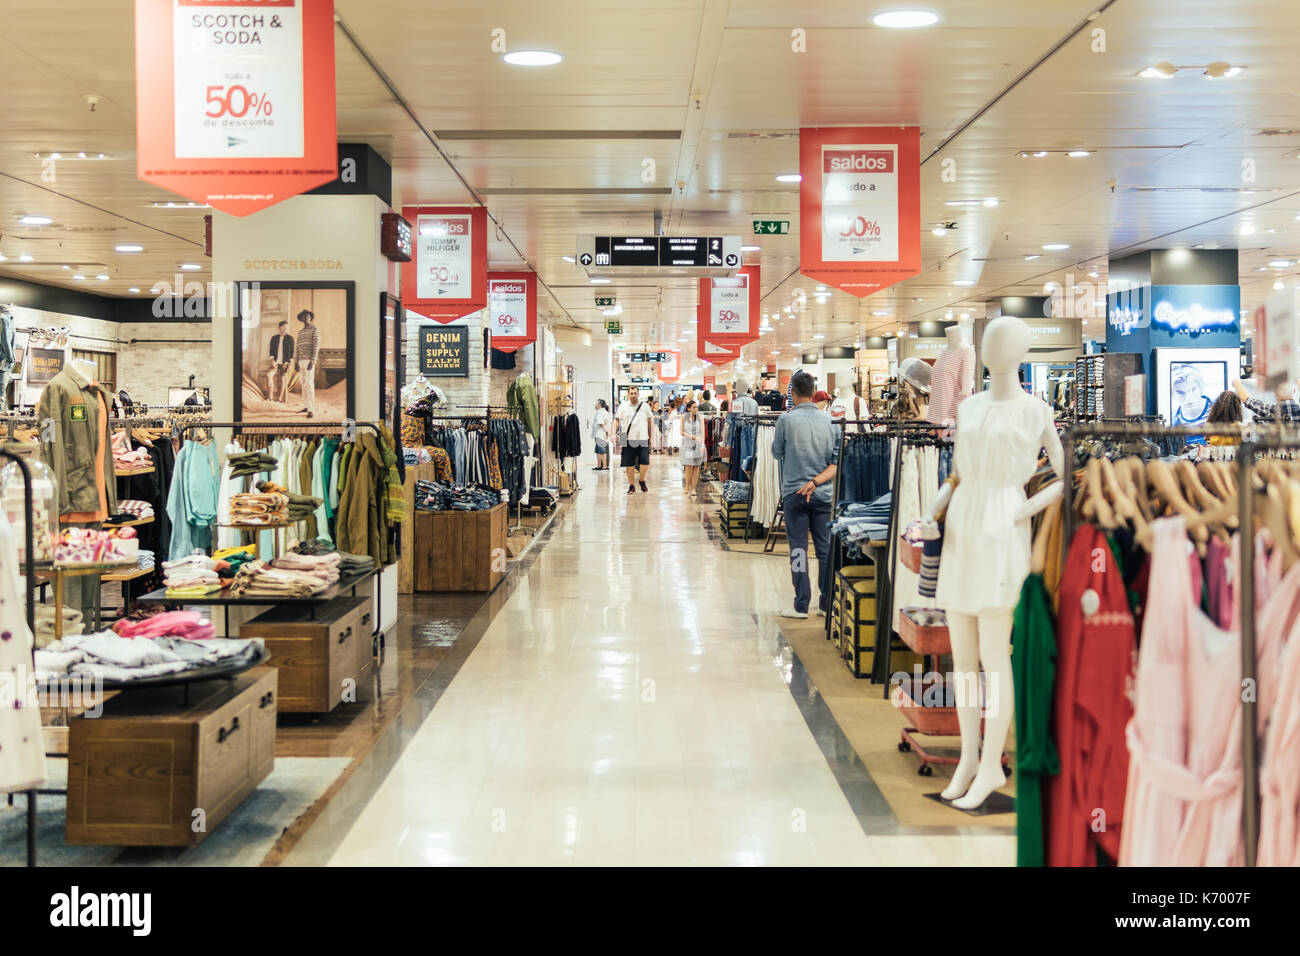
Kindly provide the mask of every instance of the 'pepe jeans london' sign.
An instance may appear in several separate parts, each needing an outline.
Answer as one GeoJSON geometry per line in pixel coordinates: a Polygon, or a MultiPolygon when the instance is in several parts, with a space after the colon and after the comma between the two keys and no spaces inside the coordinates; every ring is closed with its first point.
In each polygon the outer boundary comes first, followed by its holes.
{"type": "Polygon", "coordinates": [[[469,345],[469,330],[467,326],[425,326],[419,328],[419,372],[426,377],[468,377],[470,368],[469,345]]]}

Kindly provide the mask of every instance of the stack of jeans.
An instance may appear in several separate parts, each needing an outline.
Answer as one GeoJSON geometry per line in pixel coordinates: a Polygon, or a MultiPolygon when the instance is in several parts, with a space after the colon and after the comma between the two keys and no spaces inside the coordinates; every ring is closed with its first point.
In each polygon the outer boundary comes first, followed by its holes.
{"type": "Polygon", "coordinates": [[[730,503],[751,501],[752,486],[749,482],[729,481],[723,485],[722,495],[723,501],[730,503]]]}
{"type": "Polygon", "coordinates": [[[488,510],[501,502],[501,493],[493,488],[477,485],[463,486],[437,481],[417,480],[415,492],[415,509],[425,511],[446,511],[450,510],[469,511],[488,510]]]}
{"type": "Polygon", "coordinates": [[[884,540],[888,537],[892,497],[891,493],[887,492],[869,503],[847,503],[840,506],[831,526],[831,532],[839,537],[844,556],[851,560],[863,559],[863,545],[869,541],[884,540]]]}

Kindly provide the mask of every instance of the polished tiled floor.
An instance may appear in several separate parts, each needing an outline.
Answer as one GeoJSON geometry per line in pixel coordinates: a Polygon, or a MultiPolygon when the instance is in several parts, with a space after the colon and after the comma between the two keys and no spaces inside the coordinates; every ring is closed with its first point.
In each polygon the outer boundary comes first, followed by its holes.
{"type": "Polygon", "coordinates": [[[827,755],[810,728],[819,718],[791,692],[789,650],[781,642],[771,618],[790,598],[788,574],[781,560],[722,551],[700,518],[705,507],[683,498],[675,461],[655,459],[649,494],[628,495],[620,474],[586,473],[584,487],[537,556],[496,606],[485,609],[482,635],[420,722],[408,721],[384,771],[375,773],[372,797],[315,824],[333,830],[332,839],[307,840],[300,862],[415,865],[794,864],[822,865],[1003,864],[1013,862],[1013,837],[966,833],[905,833],[859,767],[856,778],[827,755]]]}

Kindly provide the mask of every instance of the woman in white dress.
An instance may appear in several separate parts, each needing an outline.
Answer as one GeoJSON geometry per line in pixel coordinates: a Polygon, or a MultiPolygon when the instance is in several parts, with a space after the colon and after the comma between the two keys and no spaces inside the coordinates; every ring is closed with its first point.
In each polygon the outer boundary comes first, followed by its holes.
{"type": "Polygon", "coordinates": [[[704,442],[704,419],[699,415],[696,401],[688,401],[685,406],[685,414],[679,418],[678,423],[682,440],[682,461],[684,468],[684,494],[688,496],[697,495],[697,486],[701,467],[704,462],[705,449],[704,442]]]}

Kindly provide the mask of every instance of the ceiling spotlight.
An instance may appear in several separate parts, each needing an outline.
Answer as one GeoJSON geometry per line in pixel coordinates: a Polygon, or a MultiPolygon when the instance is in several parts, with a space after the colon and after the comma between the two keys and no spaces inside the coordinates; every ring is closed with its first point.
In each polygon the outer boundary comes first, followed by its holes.
{"type": "Polygon", "coordinates": [[[20,224],[28,226],[47,226],[53,223],[52,218],[38,215],[24,215],[17,218],[20,224]]]}
{"type": "Polygon", "coordinates": [[[1282,269],[1289,268],[1292,264],[1291,260],[1281,259],[1274,260],[1271,260],[1268,264],[1271,268],[1278,269],[1282,269]]]}
{"type": "Polygon", "coordinates": [[[775,179],[779,182],[788,183],[796,183],[801,182],[802,178],[801,174],[797,173],[785,174],[777,175],[775,179]]]}
{"type": "Polygon", "coordinates": [[[1255,227],[1249,223],[1245,223],[1239,228],[1239,233],[1244,236],[1254,235],[1255,231],[1255,227]]]}
{"type": "Polygon", "coordinates": [[[948,231],[946,227],[942,225],[938,225],[932,230],[932,234],[938,237],[943,237],[947,235],[948,231]]]}
{"type": "Polygon", "coordinates": [[[802,346],[802,342],[790,342],[791,346],[797,348],[802,346]]]}
{"type": "Polygon", "coordinates": [[[561,257],[563,261],[570,263],[575,263],[575,257],[566,255],[561,257]]]}
{"type": "Polygon", "coordinates": [[[144,247],[139,244],[125,243],[115,245],[114,250],[119,253],[137,253],[142,252],[144,247]]]}
{"type": "Polygon", "coordinates": [[[1048,151],[1044,150],[1032,151],[1022,150],[1019,154],[1020,157],[1025,158],[1043,158],[1049,155],[1048,151]]]}
{"type": "Polygon", "coordinates": [[[1031,254],[1024,257],[1025,261],[1033,261],[1037,260],[1041,258],[1041,256],[1037,254],[1031,254]]]}
{"type": "Polygon", "coordinates": [[[197,271],[201,269],[201,265],[192,263],[183,263],[179,265],[179,269],[183,271],[197,271]]]}
{"type": "Polygon", "coordinates": [[[1222,61],[1216,61],[1208,65],[1205,69],[1203,75],[1210,79],[1231,78],[1240,74],[1244,69],[1244,67],[1234,66],[1222,61]]]}
{"type": "Polygon", "coordinates": [[[138,294],[141,290],[137,287],[130,287],[127,292],[134,294],[138,294]]]}
{"type": "Polygon", "coordinates": [[[1162,62],[1152,66],[1146,67],[1137,75],[1144,78],[1157,78],[1166,79],[1171,78],[1177,73],[1178,68],[1170,62],[1162,62]]]}
{"type": "Polygon", "coordinates": [[[607,284],[611,283],[611,279],[598,277],[589,279],[589,284],[607,284]]]}
{"type": "Polygon", "coordinates": [[[1042,246],[1043,250],[1048,251],[1062,251],[1070,249],[1070,244],[1056,242],[1058,243],[1049,243],[1042,246]]]}
{"type": "Polygon", "coordinates": [[[970,313],[966,312],[962,312],[959,317],[963,320],[968,320],[970,317],[970,313]]]}
{"type": "Polygon", "coordinates": [[[34,261],[34,257],[29,254],[22,254],[18,257],[18,261],[22,262],[27,263],[34,261]]]}
{"type": "Polygon", "coordinates": [[[950,310],[945,313],[945,319],[951,319],[954,317],[954,313],[950,310]]]}
{"type": "Polygon", "coordinates": [[[815,334],[811,337],[815,340],[821,340],[825,339],[825,334],[815,334]]]}
{"type": "Polygon", "coordinates": [[[7,257],[0,253],[0,262],[7,261],[7,257]]]}
{"type": "Polygon", "coordinates": [[[939,21],[939,16],[929,11],[909,10],[898,10],[878,13],[872,17],[872,22],[877,26],[885,28],[901,29],[925,27],[933,25],[939,21]]]}
{"type": "Polygon", "coordinates": [[[73,280],[81,281],[85,281],[85,275],[77,274],[73,276],[73,280]]]}
{"type": "Polygon", "coordinates": [[[968,287],[975,285],[975,280],[965,279],[956,280],[952,283],[956,286],[968,287]]]}
{"type": "Polygon", "coordinates": [[[1275,291],[1282,291],[1285,287],[1285,283],[1281,280],[1276,280],[1273,287],[1275,291]]]}
{"type": "Polygon", "coordinates": [[[879,310],[881,311],[873,311],[872,314],[874,316],[881,317],[888,316],[890,313],[887,311],[879,310]]]}
{"type": "Polygon", "coordinates": [[[1092,271],[1087,274],[1091,278],[1098,278],[1100,274],[1096,271],[1092,271]]]}
{"type": "Polygon", "coordinates": [[[1081,158],[1090,156],[1091,152],[1088,150],[1072,150],[1067,152],[1066,156],[1073,158],[1081,158]]]}
{"type": "Polygon", "coordinates": [[[109,281],[109,275],[101,273],[95,277],[100,281],[109,281]]]}
{"type": "Polygon", "coordinates": [[[761,250],[760,246],[750,244],[752,245],[741,245],[741,252],[756,252],[761,250]]]}
{"type": "Polygon", "coordinates": [[[551,51],[531,50],[521,50],[507,53],[503,56],[504,61],[513,65],[534,67],[555,65],[563,61],[563,57],[559,54],[551,51]]]}

